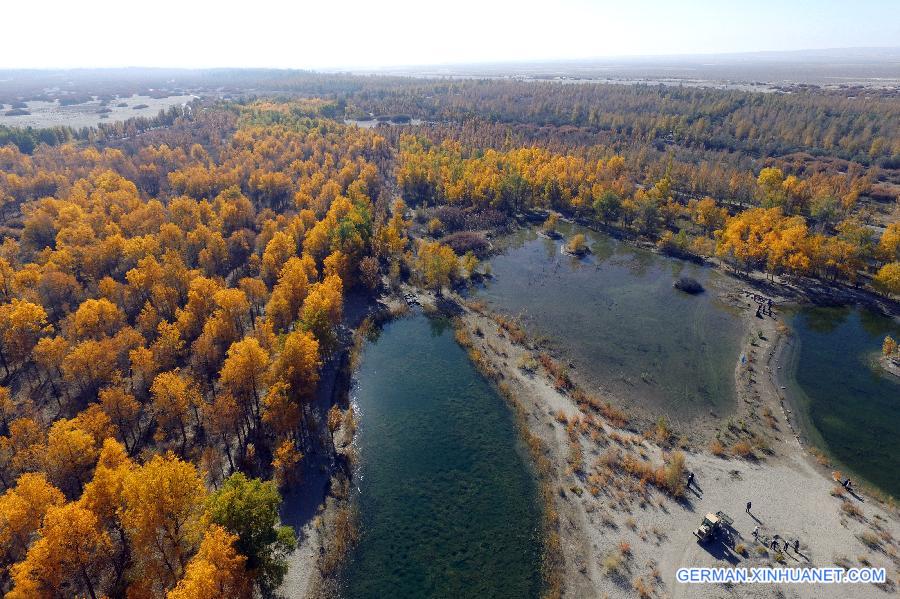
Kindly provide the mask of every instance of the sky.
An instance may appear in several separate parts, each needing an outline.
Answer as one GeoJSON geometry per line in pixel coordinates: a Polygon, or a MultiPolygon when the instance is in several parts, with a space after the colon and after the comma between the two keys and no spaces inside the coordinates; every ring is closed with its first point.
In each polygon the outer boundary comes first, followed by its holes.
{"type": "Polygon", "coordinates": [[[361,68],[418,65],[595,58],[623,56],[690,54],[883,46],[900,46],[900,0],[452,0],[403,0],[279,1],[270,0],[202,2],[195,0],[62,0],[39,2],[3,2],[4,27],[0,42],[0,68],[145,67],[186,67],[361,68]]]}

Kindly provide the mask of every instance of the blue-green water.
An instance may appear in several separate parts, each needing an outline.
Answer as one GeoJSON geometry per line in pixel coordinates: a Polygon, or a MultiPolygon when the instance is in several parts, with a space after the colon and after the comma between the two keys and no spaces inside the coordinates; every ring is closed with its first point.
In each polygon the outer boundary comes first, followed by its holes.
{"type": "Polygon", "coordinates": [[[900,325],[893,319],[859,308],[808,307],[789,312],[787,320],[793,332],[784,378],[804,432],[814,444],[825,450],[838,464],[896,497],[900,497],[900,379],[883,371],[877,361],[884,337],[889,334],[900,339],[900,325]]]}
{"type": "Polygon", "coordinates": [[[607,393],[617,401],[648,410],[652,415],[665,414],[674,420],[686,420],[713,411],[722,416],[734,408],[734,371],[744,330],[733,309],[718,300],[719,293],[727,288],[726,277],[714,269],[647,251],[579,226],[564,224],[560,228],[567,239],[574,233],[584,233],[592,253],[581,259],[560,252],[563,241],[544,238],[527,229],[500,240],[502,253],[489,260],[494,277],[476,292],[495,310],[521,316],[529,332],[544,337],[565,362],[572,362],[587,385],[607,393]],[[694,297],[672,288],[673,281],[682,275],[698,279],[708,291],[694,297]]]}
{"type": "Polygon", "coordinates": [[[541,539],[537,485],[515,429],[513,417],[502,399],[474,368],[446,322],[418,314],[386,324],[378,337],[365,346],[353,391],[358,418],[360,540],[347,566],[344,595],[355,598],[458,597],[533,597],[539,595],[541,539]]]}

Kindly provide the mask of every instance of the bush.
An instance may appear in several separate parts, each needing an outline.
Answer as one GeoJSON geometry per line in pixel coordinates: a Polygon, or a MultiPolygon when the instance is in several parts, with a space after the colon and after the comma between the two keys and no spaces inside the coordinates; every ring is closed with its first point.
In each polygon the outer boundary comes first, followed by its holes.
{"type": "Polygon", "coordinates": [[[841,507],[842,511],[848,515],[855,518],[860,519],[862,518],[862,512],[854,503],[849,500],[843,500],[841,507]]]}
{"type": "Polygon", "coordinates": [[[441,206],[434,210],[434,216],[440,220],[444,224],[447,231],[458,231],[465,228],[466,218],[466,214],[464,210],[458,207],[452,206],[441,206]]]}
{"type": "Polygon", "coordinates": [[[718,440],[713,440],[710,444],[709,449],[712,454],[716,456],[720,457],[724,456],[725,452],[725,448],[723,444],[718,440]]]}
{"type": "Polygon", "coordinates": [[[859,538],[865,545],[871,549],[875,549],[879,548],[880,544],[880,540],[879,536],[872,532],[867,530],[862,533],[859,538]]]}
{"type": "Polygon", "coordinates": [[[566,243],[566,251],[571,254],[579,256],[585,254],[588,250],[584,235],[579,233],[572,236],[572,238],[566,243]]]}
{"type": "Polygon", "coordinates": [[[620,574],[620,571],[624,564],[624,560],[621,553],[615,552],[609,552],[602,561],[602,566],[606,575],[608,576],[612,576],[620,574]]]}
{"type": "Polygon", "coordinates": [[[731,451],[733,455],[744,458],[752,457],[753,453],[751,445],[747,441],[744,440],[737,442],[731,447],[731,451]]]}
{"type": "Polygon", "coordinates": [[[682,496],[684,492],[685,468],[685,457],[682,451],[674,451],[668,463],[665,468],[665,487],[676,497],[682,496]]]}
{"type": "Polygon", "coordinates": [[[486,256],[489,245],[487,240],[482,233],[466,231],[460,231],[446,236],[441,239],[441,243],[450,246],[459,256],[471,251],[480,258],[486,256]]]}
{"type": "Polygon", "coordinates": [[[536,371],[539,365],[532,355],[525,353],[519,359],[517,364],[518,368],[526,372],[532,373],[536,371]]]}
{"type": "Polygon", "coordinates": [[[653,595],[652,587],[648,585],[645,581],[643,577],[638,577],[633,581],[632,585],[635,591],[641,599],[649,599],[653,595]]]}

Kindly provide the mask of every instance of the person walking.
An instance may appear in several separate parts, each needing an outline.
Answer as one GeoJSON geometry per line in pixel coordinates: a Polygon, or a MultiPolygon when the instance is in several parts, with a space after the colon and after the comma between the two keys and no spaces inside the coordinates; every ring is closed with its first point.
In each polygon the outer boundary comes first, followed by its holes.
{"type": "Polygon", "coordinates": [[[759,527],[760,526],[756,525],[753,531],[753,536],[758,539],[759,535],[759,527]]]}
{"type": "Polygon", "coordinates": [[[751,500],[746,503],[746,511],[749,515],[752,505],[751,500]]]}
{"type": "Polygon", "coordinates": [[[688,476],[687,485],[689,489],[693,483],[694,479],[694,473],[690,472],[688,476]]]}
{"type": "Polygon", "coordinates": [[[795,539],[794,544],[794,552],[798,554],[800,553],[799,550],[800,542],[799,544],[799,539],[795,539]]]}

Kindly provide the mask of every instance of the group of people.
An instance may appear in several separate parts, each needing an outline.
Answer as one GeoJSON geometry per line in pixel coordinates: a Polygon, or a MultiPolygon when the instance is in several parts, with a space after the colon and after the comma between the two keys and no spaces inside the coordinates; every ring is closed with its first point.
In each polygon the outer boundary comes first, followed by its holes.
{"type": "Polygon", "coordinates": [[[772,310],[773,304],[772,300],[770,299],[763,298],[762,301],[759,301],[756,313],[756,317],[761,318],[765,315],[772,316],[773,314],[772,310]]]}
{"type": "MultiPolygon", "coordinates": [[[[799,539],[794,539],[792,542],[787,539],[782,538],[776,534],[770,542],[760,538],[760,528],[757,524],[753,531],[753,538],[774,551],[782,551],[787,553],[792,546],[795,553],[800,555],[800,544],[799,539]]],[[[752,516],[751,512],[752,502],[748,501],[746,504],[746,512],[752,516]]]]}
{"type": "Polygon", "coordinates": [[[772,299],[763,296],[750,291],[745,291],[743,292],[758,304],[756,316],[761,319],[764,315],[773,316],[773,311],[774,303],[772,299]]]}
{"type": "MultiPolygon", "coordinates": [[[[800,543],[799,539],[794,539],[793,542],[782,538],[776,534],[767,546],[774,551],[782,551],[786,553],[793,547],[795,553],[800,554],[800,543]]],[[[756,540],[760,542],[759,526],[756,526],[753,531],[753,535],[756,540]]]]}

